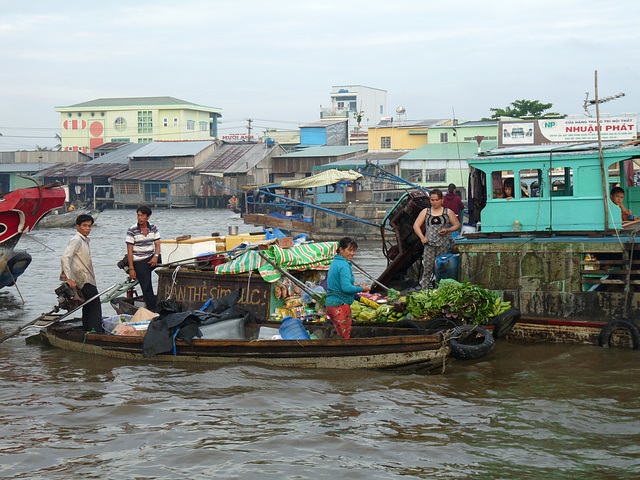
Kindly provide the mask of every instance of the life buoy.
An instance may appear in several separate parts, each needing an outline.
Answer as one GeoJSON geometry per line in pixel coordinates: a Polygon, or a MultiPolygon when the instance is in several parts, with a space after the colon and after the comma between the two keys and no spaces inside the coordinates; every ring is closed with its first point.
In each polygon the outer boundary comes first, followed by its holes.
{"type": "Polygon", "coordinates": [[[458,319],[442,317],[438,317],[427,321],[425,324],[425,330],[430,331],[428,330],[438,331],[447,330],[455,328],[462,325],[462,322],[458,319]]]}
{"type": "Polygon", "coordinates": [[[610,347],[611,337],[614,331],[621,330],[627,330],[632,340],[633,350],[640,348],[640,331],[635,323],[625,319],[616,319],[607,323],[602,329],[598,337],[599,345],[606,348],[610,347]]]}
{"type": "Polygon", "coordinates": [[[467,360],[478,359],[490,353],[495,348],[495,341],[492,335],[486,330],[476,325],[462,325],[455,328],[450,338],[449,343],[451,350],[451,354],[455,359],[467,360]],[[482,337],[482,342],[478,344],[461,343],[470,341],[478,337],[482,337]],[[468,334],[473,334],[473,338],[470,338],[468,334]]]}
{"type": "Polygon", "coordinates": [[[513,327],[519,320],[521,316],[521,312],[517,309],[511,308],[491,320],[488,325],[494,325],[493,334],[494,339],[504,338],[510,332],[513,327]]]}

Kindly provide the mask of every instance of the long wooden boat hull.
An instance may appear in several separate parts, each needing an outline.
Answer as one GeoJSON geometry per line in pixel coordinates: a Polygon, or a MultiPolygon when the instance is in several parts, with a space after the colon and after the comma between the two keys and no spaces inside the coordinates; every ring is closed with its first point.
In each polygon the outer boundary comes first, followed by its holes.
{"type": "Polygon", "coordinates": [[[101,212],[99,209],[84,209],[82,210],[76,210],[58,215],[52,214],[47,215],[38,222],[37,227],[42,228],[70,227],[74,227],[76,219],[80,214],[89,214],[94,220],[96,222],[101,212]]]}
{"type": "Polygon", "coordinates": [[[212,364],[252,363],[279,367],[345,369],[395,369],[417,371],[429,371],[443,368],[451,351],[441,335],[417,335],[383,336],[371,338],[294,340],[216,340],[194,339],[191,345],[180,341],[176,342],[176,355],[162,354],[147,358],[142,355],[143,337],[132,337],[101,334],[85,334],[76,326],[63,324],[46,328],[40,334],[45,342],[53,346],[67,350],[137,361],[201,363],[212,364]]]}

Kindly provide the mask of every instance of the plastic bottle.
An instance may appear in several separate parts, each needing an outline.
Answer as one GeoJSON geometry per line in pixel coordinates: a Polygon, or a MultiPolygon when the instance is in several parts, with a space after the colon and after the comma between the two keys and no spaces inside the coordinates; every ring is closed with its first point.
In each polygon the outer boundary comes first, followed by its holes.
{"type": "Polygon", "coordinates": [[[522,228],[521,223],[517,220],[513,222],[512,231],[514,232],[518,232],[522,230],[522,228]]]}

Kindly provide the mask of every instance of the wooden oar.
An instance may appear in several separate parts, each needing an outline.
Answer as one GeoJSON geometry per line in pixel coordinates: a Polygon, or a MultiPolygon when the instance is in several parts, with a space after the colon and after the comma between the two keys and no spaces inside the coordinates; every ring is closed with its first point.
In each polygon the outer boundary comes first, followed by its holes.
{"type": "MultiPolygon", "coordinates": [[[[30,322],[18,328],[6,335],[0,338],[0,343],[18,334],[25,329],[33,325],[39,321],[56,312],[58,308],[54,308],[54,309],[47,313],[43,313],[41,316],[30,322]]],[[[119,284],[113,284],[108,288],[103,291],[98,293],[77,307],[63,315],[57,318],[53,321],[46,325],[46,327],[58,322],[79,310],[81,308],[110,290],[117,286],[119,284]]]]}
{"type": "Polygon", "coordinates": [[[391,288],[387,287],[381,283],[365,271],[354,262],[351,259],[351,264],[359,271],[367,277],[376,284],[383,288],[384,289],[388,292],[391,288]]]}
{"type": "Polygon", "coordinates": [[[257,252],[260,257],[281,273],[286,277],[292,281],[303,290],[306,292],[313,298],[317,301],[322,301],[321,297],[316,293],[311,290],[302,282],[292,275],[285,269],[284,269],[273,262],[265,255],[261,252],[257,252]]]}

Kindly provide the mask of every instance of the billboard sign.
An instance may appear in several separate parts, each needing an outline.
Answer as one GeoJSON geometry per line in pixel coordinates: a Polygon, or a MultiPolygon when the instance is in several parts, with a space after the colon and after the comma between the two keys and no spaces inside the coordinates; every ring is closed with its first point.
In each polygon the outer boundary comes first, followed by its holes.
{"type": "MultiPolygon", "coordinates": [[[[586,117],[582,118],[562,119],[541,119],[526,121],[499,121],[499,146],[524,145],[541,145],[561,143],[595,142],[598,138],[598,124],[595,118],[586,117]]],[[[601,140],[606,141],[618,141],[633,140],[637,138],[637,120],[635,116],[604,117],[600,121],[601,140]]]]}

